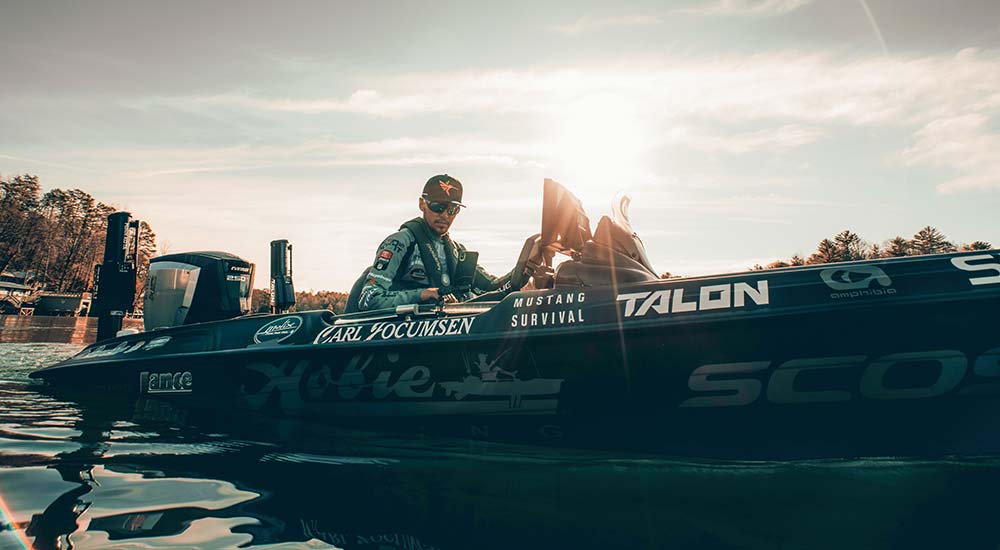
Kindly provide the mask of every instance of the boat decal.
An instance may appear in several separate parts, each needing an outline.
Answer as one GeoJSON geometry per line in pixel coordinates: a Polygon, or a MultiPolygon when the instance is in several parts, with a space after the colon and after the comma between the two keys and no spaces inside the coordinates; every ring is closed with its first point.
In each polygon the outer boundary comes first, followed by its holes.
{"type": "Polygon", "coordinates": [[[553,326],[573,324],[584,322],[583,309],[576,309],[560,311],[523,313],[511,315],[511,328],[523,328],[541,326],[553,326]]]}
{"type": "Polygon", "coordinates": [[[402,416],[436,414],[555,414],[564,379],[536,378],[521,377],[515,369],[500,367],[507,354],[503,352],[491,359],[488,354],[478,353],[473,361],[464,355],[465,376],[460,379],[450,378],[437,379],[427,365],[403,363],[398,354],[354,354],[341,366],[304,359],[284,361],[278,364],[257,362],[246,365],[247,381],[240,387],[245,403],[252,408],[259,409],[276,404],[284,413],[294,413],[304,409],[321,410],[332,407],[331,412],[346,414],[378,414],[378,407],[402,416]]]}
{"type": "Polygon", "coordinates": [[[969,281],[973,286],[992,284],[1000,284],[1000,262],[986,263],[970,263],[977,262],[996,260],[992,254],[981,254],[972,256],[963,256],[951,258],[951,264],[961,270],[969,272],[984,271],[995,272],[995,275],[980,275],[976,277],[970,277],[969,281]]]}
{"type": "Polygon", "coordinates": [[[253,338],[255,343],[262,343],[269,342],[280,343],[294,334],[303,324],[302,318],[298,316],[289,316],[273,320],[262,326],[258,329],[253,338]]]}
{"type": "MultiPolygon", "coordinates": [[[[486,353],[479,353],[475,362],[471,364],[467,356],[463,356],[468,374],[460,381],[449,381],[440,383],[446,395],[457,400],[462,400],[469,396],[507,397],[510,410],[522,407],[524,396],[556,397],[560,392],[564,379],[554,379],[536,378],[528,380],[518,379],[517,372],[501,368],[498,364],[510,350],[505,350],[490,362],[486,353]]],[[[553,398],[547,405],[554,413],[557,404],[553,398]]]]}
{"type": "Polygon", "coordinates": [[[872,296],[882,296],[893,295],[897,293],[897,289],[892,288],[892,280],[881,268],[873,265],[859,265],[857,266],[828,268],[821,271],[820,276],[824,283],[831,289],[835,291],[829,294],[831,299],[853,299],[872,296]]]}
{"type": "MultiPolygon", "coordinates": [[[[679,407],[721,407],[746,406],[763,399],[774,404],[793,404],[847,402],[858,399],[877,400],[897,400],[931,398],[952,394],[963,396],[1000,396],[1000,346],[973,357],[956,350],[942,350],[896,353],[872,357],[858,355],[794,359],[782,362],[771,369],[772,361],[753,361],[701,365],[693,370],[688,379],[688,388],[696,395],[681,402],[679,407]],[[821,387],[804,388],[796,381],[803,372],[838,371],[845,375],[836,382],[829,382],[821,387]],[[905,386],[891,380],[903,371],[929,370],[936,372],[931,376],[915,377],[916,382],[905,386]],[[966,377],[971,363],[973,376],[966,377]]],[[[823,379],[834,380],[827,372],[823,379]]],[[[818,380],[815,374],[803,376],[818,380]]]]}
{"type": "Polygon", "coordinates": [[[658,315],[684,313],[699,311],[739,308],[745,307],[752,303],[759,306],[770,304],[768,280],[760,280],[753,283],[741,282],[701,286],[689,296],[685,296],[685,288],[679,288],[619,294],[617,298],[617,302],[624,302],[624,317],[643,317],[654,311],[658,315]]]}
{"type": "Polygon", "coordinates": [[[121,342],[117,344],[108,344],[100,345],[85,349],[76,355],[73,359],[91,359],[118,355],[132,353],[139,350],[145,345],[145,341],[139,341],[135,342],[121,342]]]}
{"type": "Polygon", "coordinates": [[[193,374],[189,371],[180,371],[176,372],[140,372],[140,393],[147,394],[166,394],[189,393],[193,392],[193,374]]]}
{"type": "Polygon", "coordinates": [[[514,312],[511,316],[510,327],[515,328],[524,328],[540,326],[555,326],[575,324],[584,322],[583,308],[577,307],[586,300],[586,292],[561,292],[557,293],[538,296],[525,296],[515,298],[513,302],[514,312]]]}
{"type": "Polygon", "coordinates": [[[518,297],[514,299],[513,304],[514,309],[519,310],[523,308],[529,308],[543,306],[580,304],[586,301],[586,292],[561,292],[559,293],[537,296],[528,296],[518,297]]]}
{"type": "Polygon", "coordinates": [[[152,339],[142,350],[147,351],[162,347],[168,343],[171,339],[171,336],[163,336],[152,339]]]}
{"type": "Polygon", "coordinates": [[[447,319],[437,319],[397,322],[376,322],[370,325],[340,326],[336,325],[326,328],[320,332],[314,340],[313,344],[323,344],[345,342],[380,341],[419,338],[432,336],[459,335],[469,334],[475,321],[475,317],[463,317],[447,319]]]}
{"type": "Polygon", "coordinates": [[[148,343],[144,340],[93,345],[81,351],[72,358],[74,360],[103,358],[134,353],[138,351],[144,352],[159,348],[169,342],[171,338],[168,336],[161,336],[148,341],[148,343]]]}

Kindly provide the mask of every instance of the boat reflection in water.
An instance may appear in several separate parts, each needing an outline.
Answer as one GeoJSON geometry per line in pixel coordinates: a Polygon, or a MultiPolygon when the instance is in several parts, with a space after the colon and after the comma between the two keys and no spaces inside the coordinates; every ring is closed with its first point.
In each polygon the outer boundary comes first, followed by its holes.
{"type": "Polygon", "coordinates": [[[31,417],[16,409],[2,412],[0,487],[14,516],[12,527],[37,548],[180,548],[341,548],[371,550],[555,548],[830,548],[947,547],[955,540],[954,526],[962,525],[961,539],[972,548],[1000,542],[993,528],[991,502],[1000,487],[1000,462],[992,459],[932,461],[886,459],[776,462],[727,462],[678,460],[646,455],[538,448],[459,439],[387,435],[241,413],[200,415],[149,399],[131,416],[92,405],[81,407],[38,396],[31,417]]]}

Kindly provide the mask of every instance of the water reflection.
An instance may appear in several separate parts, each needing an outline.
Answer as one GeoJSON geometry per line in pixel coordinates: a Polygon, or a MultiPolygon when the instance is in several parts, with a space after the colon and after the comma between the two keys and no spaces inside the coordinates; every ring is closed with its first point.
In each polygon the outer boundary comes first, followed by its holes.
{"type": "MultiPolygon", "coordinates": [[[[0,315],[0,343],[27,343],[36,342],[74,344],[91,344],[96,340],[97,330],[97,318],[81,317],[0,315]]],[[[142,321],[134,319],[124,319],[123,328],[142,328],[142,321]]]]}
{"type": "Polygon", "coordinates": [[[296,421],[217,413],[194,415],[152,402],[142,402],[133,411],[109,410],[49,398],[20,382],[0,383],[12,406],[0,408],[0,496],[7,503],[9,531],[0,532],[0,546],[18,535],[37,548],[200,548],[339,548],[369,550],[431,550],[563,548],[856,548],[996,547],[1000,539],[993,526],[993,497],[1000,489],[1000,461],[991,458],[938,461],[854,460],[743,463],[678,460],[657,456],[549,449],[462,440],[352,431],[296,421]]]}

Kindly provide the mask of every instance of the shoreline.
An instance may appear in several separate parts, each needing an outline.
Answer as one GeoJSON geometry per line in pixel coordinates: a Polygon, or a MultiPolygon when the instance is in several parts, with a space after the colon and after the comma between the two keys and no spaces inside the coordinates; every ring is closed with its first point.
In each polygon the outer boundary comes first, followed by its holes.
{"type": "MultiPolygon", "coordinates": [[[[90,345],[96,341],[98,319],[93,317],[26,316],[16,315],[0,315],[0,343],[61,343],[90,345]]],[[[143,321],[139,319],[128,319],[123,319],[123,328],[132,328],[143,329],[143,321]]]]}

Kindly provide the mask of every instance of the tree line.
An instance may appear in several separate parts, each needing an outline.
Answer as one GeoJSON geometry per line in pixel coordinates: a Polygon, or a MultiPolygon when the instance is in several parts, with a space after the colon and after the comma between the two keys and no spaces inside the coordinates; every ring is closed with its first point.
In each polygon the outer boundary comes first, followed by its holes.
{"type": "MultiPolygon", "coordinates": [[[[59,292],[84,292],[92,289],[95,265],[103,260],[107,216],[117,209],[78,189],[54,189],[42,194],[38,176],[25,174],[0,179],[0,272],[22,271],[29,275],[28,283],[42,289],[59,292]]],[[[966,244],[954,244],[936,228],[927,225],[909,238],[898,236],[880,243],[869,243],[852,231],[846,230],[819,242],[815,251],[805,258],[797,254],[788,259],[779,259],[764,265],[756,264],[749,269],[761,270],[804,265],[966,251],[989,250],[994,247],[987,241],[976,241],[966,244]]],[[[324,291],[296,292],[296,311],[328,309],[338,313],[343,312],[347,297],[346,292],[324,291]]],[[[147,222],[141,222],[138,252],[137,303],[141,298],[150,259],[156,254],[156,236],[147,222]]],[[[257,289],[253,295],[252,312],[269,311],[270,291],[257,289]]],[[[669,273],[663,273],[664,278],[675,277],[669,273]]]]}
{"type": "Polygon", "coordinates": [[[987,241],[976,241],[966,244],[955,244],[949,241],[945,235],[932,226],[926,226],[909,238],[897,236],[880,244],[867,242],[857,234],[849,230],[845,230],[830,238],[825,238],[818,242],[816,251],[804,258],[797,254],[786,260],[777,260],[765,265],[756,264],[750,269],[755,270],[773,269],[785,267],[849,261],[864,260],[966,251],[989,250],[994,247],[987,241]]]}
{"type": "MultiPolygon", "coordinates": [[[[338,314],[343,313],[345,309],[348,293],[322,290],[320,291],[301,291],[295,293],[296,303],[290,310],[295,311],[306,311],[324,309],[328,309],[338,314]]],[[[251,313],[266,313],[270,311],[270,289],[254,289],[252,298],[251,313]]]]}
{"type": "MultiPolygon", "coordinates": [[[[0,273],[18,271],[28,273],[27,282],[41,289],[58,292],[83,292],[92,290],[94,275],[94,266],[103,260],[108,215],[116,211],[115,207],[100,201],[80,189],[53,189],[43,194],[38,176],[24,174],[10,177],[0,177],[0,273]]],[[[137,297],[141,295],[150,258],[156,253],[156,236],[147,222],[141,222],[139,246],[137,252],[138,268],[137,297]]]]}

